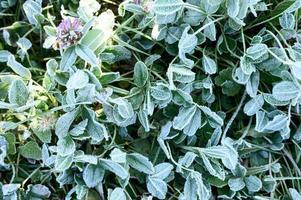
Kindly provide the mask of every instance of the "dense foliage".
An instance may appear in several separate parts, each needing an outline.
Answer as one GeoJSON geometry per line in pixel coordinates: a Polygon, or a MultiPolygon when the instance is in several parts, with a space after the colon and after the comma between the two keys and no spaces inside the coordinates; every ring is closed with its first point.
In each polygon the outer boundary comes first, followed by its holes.
{"type": "Polygon", "coordinates": [[[33,200],[48,199],[106,199],[110,200],[151,199],[207,200],[214,199],[252,199],[261,200],[284,199],[301,200],[301,192],[301,34],[299,27],[301,0],[129,0],[123,1],[103,0],[0,0],[0,199],[8,200],[27,199],[33,200]]]}

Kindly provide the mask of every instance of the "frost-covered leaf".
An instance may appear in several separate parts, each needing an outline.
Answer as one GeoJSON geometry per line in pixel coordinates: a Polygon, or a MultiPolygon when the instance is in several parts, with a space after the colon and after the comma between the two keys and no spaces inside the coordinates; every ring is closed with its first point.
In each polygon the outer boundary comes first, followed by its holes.
{"type": "Polygon", "coordinates": [[[138,118],[140,122],[144,128],[145,131],[148,132],[150,131],[150,126],[147,114],[147,111],[141,109],[138,113],[138,118]]]}
{"type": "Polygon", "coordinates": [[[77,109],[76,109],[72,111],[64,114],[58,119],[55,125],[55,131],[56,135],[60,138],[67,136],[69,130],[71,125],[75,119],[77,115],[79,110],[77,109]]]}
{"type": "Polygon", "coordinates": [[[168,177],[173,169],[173,165],[169,163],[161,163],[159,164],[154,167],[155,171],[154,174],[151,175],[152,178],[156,178],[164,180],[164,179],[168,177]]]}
{"type": "Polygon", "coordinates": [[[231,190],[235,192],[242,190],[245,186],[245,182],[244,182],[243,178],[232,178],[228,180],[228,184],[231,190]]]}
{"type": "Polygon", "coordinates": [[[257,192],[261,189],[262,185],[262,183],[260,179],[258,177],[254,176],[250,176],[245,178],[245,183],[247,188],[249,192],[257,192]]]}
{"type": "Polygon", "coordinates": [[[215,74],[217,71],[217,66],[214,60],[209,57],[205,55],[204,55],[202,59],[202,64],[205,72],[211,75],[211,74],[215,74]]]}
{"type": "Polygon", "coordinates": [[[7,59],[7,65],[17,74],[24,78],[29,79],[31,78],[31,72],[20,63],[16,61],[15,57],[13,55],[9,55],[7,59]]]}
{"type": "Polygon", "coordinates": [[[263,44],[256,44],[252,46],[247,49],[246,53],[247,57],[251,58],[252,60],[256,60],[258,59],[266,53],[267,53],[268,48],[267,45],[263,44]]]}
{"type": "Polygon", "coordinates": [[[71,129],[69,133],[70,133],[70,135],[74,136],[78,136],[83,134],[86,128],[88,121],[87,119],[84,120],[80,122],[80,123],[76,125],[71,129]]]}
{"type": "Polygon", "coordinates": [[[29,92],[26,85],[25,84],[22,80],[18,79],[15,79],[11,84],[9,88],[8,95],[9,102],[12,104],[17,104],[18,106],[22,106],[26,104],[28,100],[29,96],[29,92]]]}
{"type": "Polygon", "coordinates": [[[63,156],[65,157],[57,155],[56,157],[54,169],[59,172],[67,170],[72,165],[73,161],[73,155],[63,156]]]}
{"type": "Polygon", "coordinates": [[[185,107],[180,108],[178,116],[175,117],[173,121],[173,128],[178,129],[176,130],[181,130],[186,126],[187,126],[189,122],[190,122],[193,117],[195,112],[196,112],[196,106],[190,106],[192,107],[184,108],[185,107]]]}
{"type": "Polygon", "coordinates": [[[148,79],[148,70],[146,66],[143,62],[140,61],[136,63],[134,69],[134,80],[135,84],[139,87],[142,87],[147,83],[148,79]]]}
{"type": "Polygon", "coordinates": [[[204,34],[208,39],[212,41],[216,41],[216,27],[211,18],[212,17],[207,17],[205,21],[204,20],[204,25],[208,25],[204,30],[204,34]]]}
{"type": "Polygon", "coordinates": [[[148,174],[153,174],[155,171],[153,164],[150,162],[148,158],[138,153],[130,153],[132,154],[128,154],[126,158],[127,160],[127,161],[131,167],[141,172],[148,174]]]}
{"type": "Polygon", "coordinates": [[[96,187],[98,183],[99,183],[103,180],[105,171],[104,170],[103,168],[98,165],[88,164],[85,168],[83,172],[83,179],[88,187],[91,188],[96,187]]]}
{"type": "Polygon", "coordinates": [[[78,56],[85,61],[93,66],[97,66],[99,62],[98,59],[94,53],[89,47],[84,45],[79,44],[75,47],[75,51],[78,56]]]}
{"type": "Polygon", "coordinates": [[[127,198],[126,199],[126,195],[123,190],[124,189],[117,187],[119,188],[115,188],[110,195],[108,199],[109,200],[126,200],[127,198]]]}
{"type": "Polygon", "coordinates": [[[126,153],[122,151],[119,149],[115,148],[115,150],[114,148],[110,154],[111,159],[116,162],[121,163],[125,163],[126,161],[126,153]]]}
{"type": "Polygon", "coordinates": [[[38,25],[39,24],[38,17],[40,17],[42,14],[42,1],[40,0],[28,0],[23,4],[23,8],[26,15],[30,23],[34,25],[38,25]]]}
{"type": "Polygon", "coordinates": [[[288,81],[283,81],[278,83],[273,87],[273,88],[272,92],[273,96],[276,99],[280,101],[286,101],[291,100],[297,97],[300,93],[300,88],[293,83],[294,82],[288,81]]]}
{"type": "Polygon", "coordinates": [[[173,75],[174,81],[180,82],[183,83],[189,83],[195,80],[195,73],[189,69],[185,67],[172,65],[172,70],[171,68],[173,75]]]}
{"type": "Polygon", "coordinates": [[[72,67],[75,62],[77,58],[77,55],[75,51],[75,47],[73,46],[71,46],[67,48],[62,55],[62,58],[60,64],[60,69],[63,71],[67,71],[72,67]]]}
{"type": "Polygon", "coordinates": [[[187,58],[186,55],[192,53],[192,52],[195,48],[197,44],[197,38],[195,35],[191,34],[188,33],[188,32],[190,29],[190,27],[187,27],[183,32],[178,44],[179,53],[179,57],[182,61],[184,63],[190,68],[193,66],[194,62],[193,60],[187,58]]]}
{"type": "Polygon", "coordinates": [[[260,110],[264,103],[264,99],[262,95],[258,95],[256,96],[246,103],[243,110],[245,114],[249,115],[247,116],[251,116],[255,114],[256,114],[256,112],[260,110]]]}
{"type": "Polygon", "coordinates": [[[49,198],[51,194],[51,192],[47,186],[40,184],[36,184],[34,185],[29,185],[27,191],[26,190],[27,195],[29,195],[31,199],[38,198],[49,198]]]}
{"type": "Polygon", "coordinates": [[[271,131],[278,131],[284,128],[288,122],[288,120],[289,120],[287,116],[283,114],[279,114],[279,115],[274,116],[272,120],[268,122],[264,128],[265,129],[271,131]]]}
{"type": "Polygon", "coordinates": [[[240,6],[239,2],[241,1],[233,0],[228,0],[227,3],[227,14],[231,17],[233,18],[237,16],[239,12],[240,6]]]}
{"type": "Polygon", "coordinates": [[[93,30],[89,30],[81,40],[81,44],[82,44],[88,47],[93,51],[94,51],[103,45],[105,41],[105,36],[102,30],[98,29],[91,29],[93,30]]]}
{"type": "Polygon", "coordinates": [[[184,127],[183,132],[185,134],[189,136],[191,136],[195,135],[196,131],[201,127],[201,112],[198,108],[193,115],[191,121],[184,127]]]}
{"type": "Polygon", "coordinates": [[[293,14],[285,12],[279,19],[280,26],[284,29],[293,29],[295,25],[295,19],[293,14]]]}
{"type": "Polygon", "coordinates": [[[205,106],[200,106],[200,108],[204,113],[207,117],[211,126],[215,127],[216,126],[222,126],[224,122],[223,123],[223,119],[209,108],[205,106]]]}
{"type": "Polygon", "coordinates": [[[202,178],[201,174],[198,172],[191,172],[186,179],[184,187],[184,198],[187,199],[200,199],[209,200],[210,196],[210,193],[204,184],[202,178]]]}
{"type": "MultiPolygon", "coordinates": [[[[256,71],[255,65],[248,60],[247,57],[243,56],[245,57],[241,57],[240,60],[240,66],[239,70],[240,68],[242,72],[247,75],[251,75],[252,73],[256,71]]],[[[241,73],[236,75],[240,76],[242,76],[238,78],[240,79],[244,77],[242,75],[244,74],[240,75],[241,73]]]]}
{"type": "Polygon", "coordinates": [[[249,95],[249,96],[254,98],[255,97],[257,93],[260,80],[260,76],[258,71],[257,71],[253,73],[252,73],[246,85],[246,90],[249,95]]]}
{"type": "Polygon", "coordinates": [[[58,154],[61,156],[65,156],[70,155],[74,153],[76,149],[75,143],[72,138],[73,137],[67,136],[66,137],[60,138],[57,143],[58,154]]]}
{"type": "Polygon", "coordinates": [[[290,195],[292,198],[292,200],[300,200],[301,199],[301,195],[297,190],[293,188],[289,188],[290,195]]]}
{"type": "Polygon", "coordinates": [[[82,70],[77,70],[69,79],[66,86],[68,87],[66,88],[70,90],[75,89],[79,89],[84,87],[88,84],[89,80],[89,76],[82,70]]]}
{"type": "Polygon", "coordinates": [[[20,154],[24,157],[29,159],[40,160],[42,157],[42,153],[41,149],[37,143],[33,141],[31,141],[27,142],[24,146],[21,146],[19,150],[20,150],[20,154]]]}
{"type": "Polygon", "coordinates": [[[184,2],[181,0],[155,0],[154,5],[154,12],[159,15],[170,15],[175,13],[179,11],[184,6],[184,2]]]}
{"type": "Polygon", "coordinates": [[[112,161],[113,160],[104,159],[100,159],[99,161],[101,166],[106,169],[112,172],[118,176],[122,179],[126,179],[129,175],[127,170],[121,165],[116,162],[112,161]]]}
{"type": "Polygon", "coordinates": [[[147,188],[150,193],[155,197],[157,197],[159,199],[165,199],[167,191],[167,184],[161,179],[152,177],[148,177],[147,180],[147,188]]]}

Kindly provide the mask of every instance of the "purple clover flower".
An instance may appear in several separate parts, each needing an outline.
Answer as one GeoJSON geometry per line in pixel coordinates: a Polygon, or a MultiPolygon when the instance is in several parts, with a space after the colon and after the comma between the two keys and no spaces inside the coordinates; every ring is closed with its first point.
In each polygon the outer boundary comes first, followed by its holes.
{"type": "Polygon", "coordinates": [[[83,27],[81,22],[80,22],[78,18],[73,18],[69,17],[65,19],[61,21],[61,22],[57,28],[57,41],[60,47],[62,48],[66,48],[77,42],[80,38],[82,34],[82,32],[81,32],[83,27]]]}

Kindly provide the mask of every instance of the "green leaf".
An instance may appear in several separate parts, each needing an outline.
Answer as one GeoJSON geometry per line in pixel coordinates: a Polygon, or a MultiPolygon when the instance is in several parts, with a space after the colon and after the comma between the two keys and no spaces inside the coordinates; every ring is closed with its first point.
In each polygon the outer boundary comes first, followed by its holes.
{"type": "Polygon", "coordinates": [[[3,135],[6,140],[8,144],[8,146],[7,153],[11,155],[17,154],[16,153],[16,145],[15,147],[16,141],[16,137],[13,133],[9,132],[3,135]]]}
{"type": "Polygon", "coordinates": [[[65,156],[70,155],[74,153],[76,149],[75,143],[71,137],[72,136],[65,136],[67,137],[59,138],[59,139],[57,143],[58,154],[61,156],[65,156]]]}
{"type": "Polygon", "coordinates": [[[14,56],[13,55],[9,55],[7,59],[7,66],[9,66],[14,72],[22,77],[27,79],[31,79],[31,74],[29,70],[30,69],[25,68],[22,64],[16,61],[14,56]]]}
{"type": "Polygon", "coordinates": [[[155,171],[153,164],[150,162],[148,158],[138,153],[131,153],[133,154],[128,154],[126,158],[127,160],[127,161],[131,167],[141,172],[148,174],[153,174],[155,171]]]}
{"type": "Polygon", "coordinates": [[[105,42],[105,36],[102,30],[98,29],[91,29],[93,30],[89,30],[85,36],[81,39],[81,44],[82,44],[88,47],[93,51],[94,51],[104,44],[105,42]]]}
{"type": "Polygon", "coordinates": [[[143,62],[140,61],[136,63],[134,69],[134,82],[138,87],[142,87],[147,83],[148,79],[149,76],[147,67],[146,66],[143,62]]]}
{"type": "Polygon", "coordinates": [[[262,185],[262,183],[260,179],[258,177],[254,176],[250,176],[245,178],[245,183],[247,188],[249,192],[257,192],[261,189],[262,185]]]}
{"type": "Polygon", "coordinates": [[[155,197],[159,199],[165,199],[167,191],[167,184],[162,180],[158,178],[148,177],[147,180],[147,188],[150,193],[155,197]]]}
{"type": "Polygon", "coordinates": [[[202,59],[202,63],[205,73],[209,74],[212,75],[210,74],[215,74],[217,71],[217,66],[214,60],[207,56],[205,54],[202,59]]]}
{"type": "Polygon", "coordinates": [[[160,15],[170,15],[175,13],[182,9],[183,5],[184,7],[184,2],[181,0],[155,0],[154,5],[154,10],[155,14],[160,15]]]}
{"type": "Polygon", "coordinates": [[[98,59],[92,50],[87,46],[80,44],[79,44],[75,47],[75,51],[78,56],[82,59],[88,63],[93,66],[97,66],[99,64],[99,60],[98,59]]]}
{"type": "Polygon", "coordinates": [[[83,179],[88,187],[91,188],[95,187],[103,180],[104,176],[105,170],[99,165],[88,164],[85,168],[83,172],[83,179]]]}
{"type": "Polygon", "coordinates": [[[277,83],[273,88],[272,93],[274,98],[280,101],[286,101],[291,100],[297,97],[300,93],[300,88],[293,83],[294,82],[288,81],[284,81],[277,83]]]}
{"type": "Polygon", "coordinates": [[[8,95],[9,102],[12,104],[16,104],[20,106],[22,106],[26,104],[28,100],[29,96],[29,92],[25,84],[22,80],[18,79],[15,79],[11,84],[9,88],[8,95]]]}
{"type": "Polygon", "coordinates": [[[21,146],[19,150],[21,155],[26,158],[30,159],[39,160],[42,158],[42,153],[41,149],[37,143],[33,141],[31,141],[27,142],[24,146],[21,146]]]}

